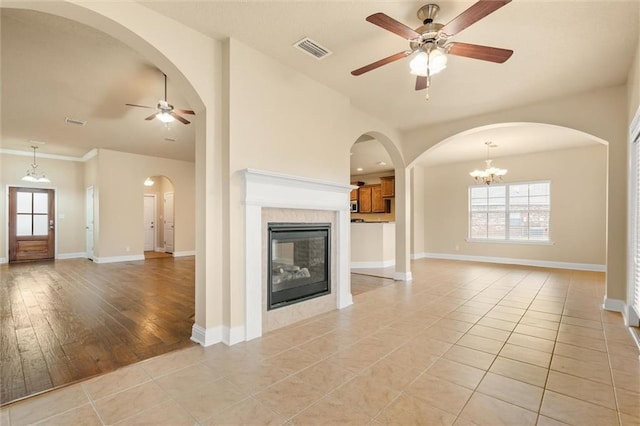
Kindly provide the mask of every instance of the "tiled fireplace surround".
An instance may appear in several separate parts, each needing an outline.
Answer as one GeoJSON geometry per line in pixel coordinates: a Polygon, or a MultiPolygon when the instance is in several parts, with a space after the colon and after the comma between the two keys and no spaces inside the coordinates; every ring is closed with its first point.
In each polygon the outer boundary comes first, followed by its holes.
{"type": "Polygon", "coordinates": [[[350,287],[350,225],[349,202],[350,185],[341,184],[250,169],[243,170],[245,186],[245,320],[244,335],[231,333],[228,344],[232,344],[258,337],[267,332],[318,314],[335,309],[340,309],[353,304],[350,287]],[[278,309],[267,311],[266,302],[267,273],[266,269],[267,255],[267,226],[269,222],[312,223],[331,223],[331,290],[330,294],[278,309]]]}

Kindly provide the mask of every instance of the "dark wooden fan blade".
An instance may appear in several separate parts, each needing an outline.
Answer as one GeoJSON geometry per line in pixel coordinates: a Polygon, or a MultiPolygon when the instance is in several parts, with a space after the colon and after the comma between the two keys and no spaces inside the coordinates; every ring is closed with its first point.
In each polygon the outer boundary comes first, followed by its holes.
{"type": "Polygon", "coordinates": [[[155,113],[145,118],[145,120],[151,120],[155,118],[156,118],[157,113],[155,113]]]}
{"type": "Polygon", "coordinates": [[[177,114],[176,113],[172,111],[170,114],[172,116],[177,120],[183,123],[184,124],[190,124],[190,122],[177,114]]]}
{"type": "Polygon", "coordinates": [[[155,107],[145,106],[143,105],[131,104],[128,103],[124,105],[128,106],[137,107],[150,109],[155,107]]]}
{"type": "Polygon", "coordinates": [[[417,76],[416,79],[415,90],[417,91],[425,89],[427,86],[427,77],[423,76],[417,76]]]}
{"type": "Polygon", "coordinates": [[[352,75],[357,76],[363,74],[379,67],[398,60],[404,58],[410,54],[410,51],[403,51],[405,52],[400,52],[362,67],[351,72],[352,75]]]}
{"type": "Polygon", "coordinates": [[[452,43],[446,47],[449,54],[498,63],[503,63],[510,58],[513,53],[512,50],[479,45],[464,43],[452,43]]]}
{"type": "Polygon", "coordinates": [[[195,115],[195,112],[191,110],[179,109],[175,109],[172,111],[177,112],[182,114],[186,114],[195,115]]]}
{"type": "Polygon", "coordinates": [[[366,20],[384,29],[394,33],[408,40],[411,40],[420,37],[420,34],[411,28],[405,25],[383,13],[377,13],[367,17],[366,20]]]}
{"type": "Polygon", "coordinates": [[[466,28],[500,8],[510,2],[512,0],[480,0],[448,23],[441,29],[441,32],[450,36],[455,35],[466,28]]]}

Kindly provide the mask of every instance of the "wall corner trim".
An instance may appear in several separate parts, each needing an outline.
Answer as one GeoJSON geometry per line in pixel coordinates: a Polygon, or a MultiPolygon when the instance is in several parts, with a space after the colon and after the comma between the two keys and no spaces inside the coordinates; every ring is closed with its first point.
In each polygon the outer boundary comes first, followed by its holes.
{"type": "Polygon", "coordinates": [[[223,337],[223,326],[218,326],[205,329],[197,324],[192,325],[192,333],[191,340],[199,344],[204,347],[210,346],[215,344],[221,342],[223,337]]]}

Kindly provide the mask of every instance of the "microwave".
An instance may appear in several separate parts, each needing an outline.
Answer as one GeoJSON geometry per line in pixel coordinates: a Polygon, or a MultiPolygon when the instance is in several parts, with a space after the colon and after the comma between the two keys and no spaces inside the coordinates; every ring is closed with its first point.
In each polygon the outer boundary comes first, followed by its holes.
{"type": "Polygon", "coordinates": [[[356,200],[351,200],[350,203],[350,211],[353,212],[358,212],[358,201],[356,200]]]}

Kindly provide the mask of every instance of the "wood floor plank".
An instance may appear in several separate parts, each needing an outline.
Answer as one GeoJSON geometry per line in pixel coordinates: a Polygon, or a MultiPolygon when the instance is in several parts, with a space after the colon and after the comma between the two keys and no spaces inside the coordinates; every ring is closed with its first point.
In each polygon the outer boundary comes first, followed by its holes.
{"type": "Polygon", "coordinates": [[[194,282],[194,258],[178,258],[166,257],[147,262],[125,262],[121,264],[99,265],[84,259],[74,259],[43,263],[0,265],[0,370],[3,377],[0,388],[0,404],[4,405],[31,394],[91,377],[161,354],[193,345],[190,339],[195,305],[194,282]]]}

